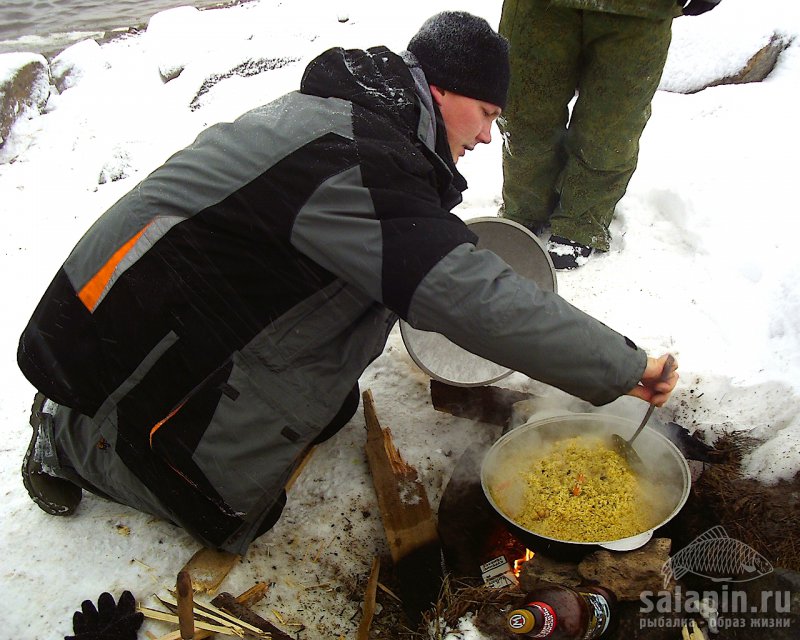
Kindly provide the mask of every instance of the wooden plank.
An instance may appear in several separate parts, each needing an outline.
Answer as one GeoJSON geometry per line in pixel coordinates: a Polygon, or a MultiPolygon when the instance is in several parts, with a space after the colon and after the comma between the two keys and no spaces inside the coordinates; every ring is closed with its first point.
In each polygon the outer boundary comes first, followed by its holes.
{"type": "Polygon", "coordinates": [[[534,398],[533,394],[492,386],[466,387],[453,386],[436,380],[431,380],[430,385],[431,398],[433,406],[436,410],[456,416],[505,427],[509,426],[513,405],[518,402],[534,398]]]}
{"type": "Polygon", "coordinates": [[[367,389],[362,395],[367,433],[366,452],[383,524],[391,555],[397,572],[400,585],[400,594],[405,612],[413,622],[418,623],[423,612],[436,603],[443,578],[440,544],[436,527],[436,521],[423,486],[418,477],[417,471],[405,462],[393,442],[390,429],[381,427],[376,413],[372,393],[367,389]]]}

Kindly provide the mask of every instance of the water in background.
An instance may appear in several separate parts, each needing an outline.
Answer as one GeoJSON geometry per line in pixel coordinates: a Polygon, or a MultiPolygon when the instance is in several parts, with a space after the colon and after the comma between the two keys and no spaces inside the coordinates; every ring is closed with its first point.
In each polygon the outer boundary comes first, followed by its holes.
{"type": "Polygon", "coordinates": [[[0,53],[24,51],[51,54],[85,38],[100,36],[107,31],[145,25],[152,15],[166,9],[181,6],[191,5],[199,8],[237,3],[233,1],[213,0],[119,0],[109,3],[99,0],[0,0],[2,4],[0,11],[0,53]]]}

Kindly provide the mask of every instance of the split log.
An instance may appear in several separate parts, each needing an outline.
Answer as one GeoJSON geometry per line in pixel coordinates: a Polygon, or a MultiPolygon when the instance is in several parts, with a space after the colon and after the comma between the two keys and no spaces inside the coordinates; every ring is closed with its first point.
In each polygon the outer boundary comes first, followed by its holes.
{"type": "Polygon", "coordinates": [[[422,613],[434,605],[437,600],[443,579],[441,556],[441,547],[436,528],[436,522],[424,488],[418,478],[417,471],[403,460],[393,442],[390,429],[382,428],[378,420],[371,392],[367,390],[362,395],[367,432],[366,452],[371,472],[387,540],[399,581],[399,589],[404,609],[410,620],[416,624],[421,620],[422,613]]]}
{"type": "Polygon", "coordinates": [[[505,427],[510,425],[513,405],[518,402],[534,398],[533,394],[492,386],[464,387],[449,385],[436,380],[431,380],[430,385],[431,398],[434,409],[456,416],[505,427]]]}

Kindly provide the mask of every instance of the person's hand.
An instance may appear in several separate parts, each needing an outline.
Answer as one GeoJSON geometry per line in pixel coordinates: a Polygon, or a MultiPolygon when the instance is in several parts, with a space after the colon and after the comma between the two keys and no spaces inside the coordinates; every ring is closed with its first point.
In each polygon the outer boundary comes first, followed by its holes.
{"type": "Polygon", "coordinates": [[[97,609],[91,600],[85,600],[81,605],[82,611],[76,611],[73,616],[73,628],[75,635],[65,637],[65,640],[136,640],[139,628],[143,621],[143,614],[136,611],[136,604],[135,599],[131,592],[126,590],[121,595],[117,604],[110,593],[105,592],[99,595],[97,609]]]}
{"type": "Polygon", "coordinates": [[[679,378],[677,371],[678,365],[676,359],[669,372],[664,372],[664,367],[670,354],[666,354],[657,359],[648,356],[645,370],[638,385],[632,389],[627,394],[641,399],[661,407],[668,399],[675,387],[679,378]]]}
{"type": "Polygon", "coordinates": [[[711,2],[704,0],[690,0],[683,8],[683,15],[694,16],[700,15],[713,9],[720,3],[718,2],[711,2]]]}

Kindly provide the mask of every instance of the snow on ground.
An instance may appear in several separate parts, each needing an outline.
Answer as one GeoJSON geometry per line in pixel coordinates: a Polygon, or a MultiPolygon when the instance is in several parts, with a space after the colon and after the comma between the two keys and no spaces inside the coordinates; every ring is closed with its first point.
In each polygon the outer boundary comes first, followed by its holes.
{"type": "MultiPolygon", "coordinates": [[[[4,637],[49,640],[71,633],[71,616],[83,599],[128,588],[142,601],[174,584],[175,574],[198,547],[189,536],[168,524],[87,494],[73,518],[48,517],[30,502],[19,479],[19,466],[30,435],[27,419],[33,390],[15,367],[16,339],[53,274],[94,219],[172,153],[191,142],[200,130],[296,88],[306,62],[329,46],[387,45],[399,51],[428,15],[445,8],[467,9],[497,24],[502,2],[413,2],[390,6],[367,1],[284,3],[266,0],[212,11],[160,14],[147,33],[102,44],[75,85],[52,97],[44,114],[19,121],[0,155],[0,200],[3,204],[4,230],[0,266],[6,298],[0,377],[5,394],[0,416],[7,436],[0,451],[2,616],[4,637]],[[248,59],[281,59],[283,66],[257,75],[224,75],[248,59]],[[216,74],[219,80],[195,101],[204,81],[216,74]],[[185,65],[181,74],[166,84],[160,76],[185,65]]],[[[714,440],[724,429],[744,430],[765,441],[747,460],[747,472],[767,483],[789,478],[800,470],[800,420],[796,413],[800,383],[800,297],[796,165],[800,131],[795,116],[800,74],[800,43],[786,48],[773,74],[762,84],[716,86],[690,95],[659,91],[642,144],[639,166],[614,220],[612,249],[577,271],[558,275],[559,293],[656,354],[671,351],[680,360],[681,383],[670,401],[653,420],[673,420],[714,440]]],[[[222,586],[236,594],[263,580],[273,584],[259,612],[292,633],[303,625],[302,640],[352,636],[359,622],[359,607],[373,555],[388,555],[364,451],[364,421],[360,411],[339,435],[320,446],[290,493],[288,505],[276,528],[258,540],[222,586]]],[[[499,436],[497,428],[435,412],[430,405],[427,378],[412,362],[396,329],[383,355],[363,374],[361,387],[372,391],[381,423],[390,427],[403,458],[418,470],[435,507],[459,456],[471,442],[490,442],[499,436]]],[[[718,9],[701,17],[677,19],[662,89],[683,90],[737,66],[775,33],[787,43],[800,34],[800,7],[781,1],[726,0],[718,9]]],[[[472,185],[457,213],[465,219],[497,213],[501,190],[500,143],[495,141],[464,158],[459,167],[472,185]]],[[[595,409],[517,373],[496,384],[539,394],[538,414],[595,409]]],[[[623,398],[599,410],[638,420],[646,408],[635,398],[623,398]]],[[[148,621],[143,628],[159,636],[169,628],[148,621]]],[[[465,620],[462,637],[476,637],[465,620]]]]}

